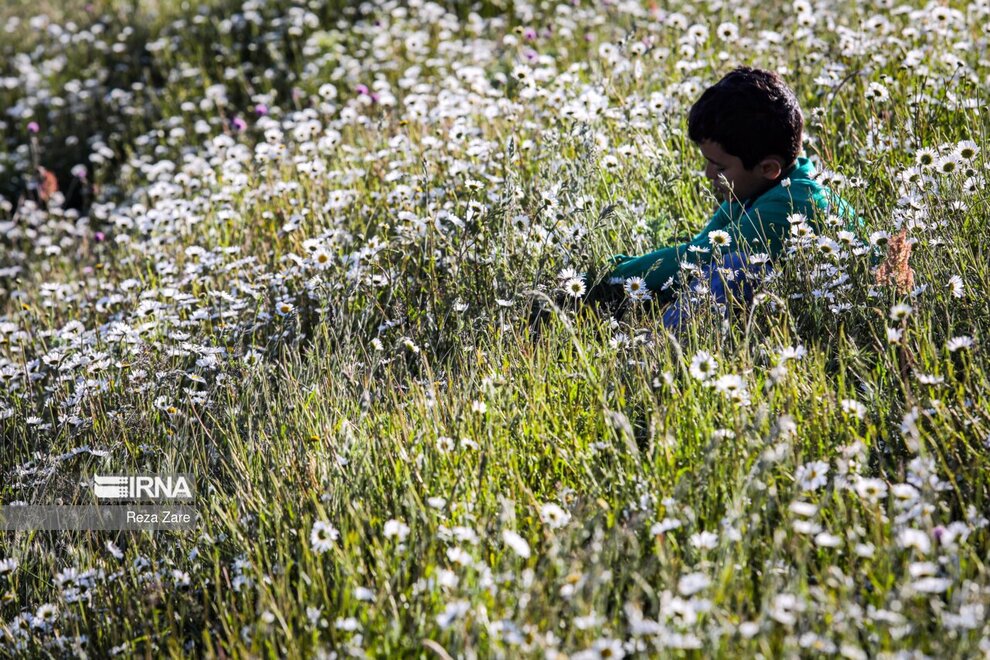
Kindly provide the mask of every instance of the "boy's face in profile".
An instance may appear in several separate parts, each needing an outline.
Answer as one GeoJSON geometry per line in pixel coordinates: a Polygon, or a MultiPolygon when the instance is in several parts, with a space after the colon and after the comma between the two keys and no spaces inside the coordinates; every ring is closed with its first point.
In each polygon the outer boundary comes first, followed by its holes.
{"type": "Polygon", "coordinates": [[[751,169],[745,168],[741,159],[724,151],[719,143],[709,140],[704,140],[699,145],[702,154],[706,160],[705,175],[712,182],[713,190],[718,197],[726,201],[742,201],[760,194],[772,187],[778,180],[782,171],[781,163],[775,158],[768,157],[751,169]]]}

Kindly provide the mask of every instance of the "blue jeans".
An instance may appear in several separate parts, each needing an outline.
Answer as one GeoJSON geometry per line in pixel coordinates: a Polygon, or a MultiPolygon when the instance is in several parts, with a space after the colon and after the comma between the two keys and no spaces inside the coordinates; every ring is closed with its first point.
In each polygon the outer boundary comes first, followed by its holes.
{"type": "MultiPolygon", "coordinates": [[[[718,304],[724,311],[724,315],[728,317],[732,303],[749,305],[754,297],[753,282],[771,270],[769,263],[749,264],[746,255],[740,252],[727,253],[720,262],[713,262],[701,270],[695,281],[706,284],[710,292],[711,301],[701,301],[701,305],[718,304]]],[[[664,326],[670,330],[677,330],[689,319],[694,308],[698,307],[698,303],[693,303],[690,299],[695,292],[683,290],[664,312],[662,318],[664,326]]]]}

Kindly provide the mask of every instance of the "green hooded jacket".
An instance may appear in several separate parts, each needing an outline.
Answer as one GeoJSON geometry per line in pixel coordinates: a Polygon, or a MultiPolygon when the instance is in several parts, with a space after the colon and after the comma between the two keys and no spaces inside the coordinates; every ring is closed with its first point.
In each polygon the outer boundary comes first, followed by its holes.
{"type": "Polygon", "coordinates": [[[817,235],[821,232],[822,222],[830,213],[845,219],[847,228],[859,234],[862,223],[847,202],[813,179],[815,172],[813,164],[806,158],[801,157],[784,173],[776,185],[754,198],[722,203],[705,226],[690,242],[662,248],[638,257],[619,255],[612,257],[614,268],[608,277],[625,279],[636,276],[644,278],[647,287],[658,302],[668,302],[674,298],[681,278],[682,262],[703,267],[710,263],[716,254],[742,251],[748,256],[763,252],[771,259],[780,255],[790,234],[791,219],[797,220],[796,213],[804,216],[817,235]],[[731,242],[714,250],[708,234],[718,230],[728,233],[731,242]]]}

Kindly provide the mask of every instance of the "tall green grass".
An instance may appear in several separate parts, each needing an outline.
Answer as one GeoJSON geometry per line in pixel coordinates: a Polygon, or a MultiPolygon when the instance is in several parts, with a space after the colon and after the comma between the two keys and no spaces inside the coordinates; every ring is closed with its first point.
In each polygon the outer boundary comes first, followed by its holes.
{"type": "MultiPolygon", "coordinates": [[[[54,89],[99,69],[107,93],[121,74],[135,95],[119,106],[93,96],[78,114],[59,111],[25,153],[25,126],[8,122],[6,169],[29,181],[33,163],[69,171],[57,142],[69,134],[102,135],[116,155],[89,174],[93,205],[78,210],[32,203],[30,191],[7,213],[0,267],[19,269],[0,283],[0,412],[1,501],[90,503],[83,480],[97,472],[188,472],[196,475],[199,527],[183,533],[27,532],[0,534],[0,599],[0,650],[11,656],[106,654],[229,657],[395,656],[714,655],[972,656],[987,652],[988,391],[983,340],[987,326],[986,191],[963,192],[964,174],[940,175],[906,201],[898,178],[924,146],[948,150],[963,139],[985,144],[987,112],[957,106],[958,97],[981,98],[986,63],[952,43],[983,44],[978,20],[968,18],[950,38],[911,33],[906,15],[877,8],[903,35],[857,50],[819,23],[817,38],[794,36],[796,17],[756,6],[680,7],[692,21],[785,32],[781,44],[737,52],[711,35],[680,55],[682,32],[610,9],[582,7],[574,37],[560,36],[564,12],[540,3],[531,22],[519,6],[482,34],[501,45],[480,63],[519,117],[471,115],[467,138],[452,137],[453,121],[354,102],[356,85],[387,79],[396,93],[404,69],[418,61],[425,82],[439,86],[463,61],[443,44],[474,38],[465,11],[451,33],[413,8],[408,19],[309,3],[320,25],[292,34],[283,24],[291,3],[260,4],[263,26],[221,30],[226,3],[197,7],[111,5],[91,15],[113,34],[130,25],[128,57],[157,40],[167,45],[115,72],[106,62],[71,59],[45,83],[54,89]],[[835,186],[864,216],[869,233],[911,227],[914,291],[876,284],[872,249],[832,262],[813,247],[799,247],[749,308],[723,315],[706,304],[680,333],[665,331],[657,308],[634,306],[619,324],[568,299],[556,287],[561,268],[598,269],[615,252],[636,253],[694,232],[712,209],[682,117],[692,97],[668,86],[675,81],[711,82],[735,61],[785,67],[808,117],[808,152],[846,179],[835,186]],[[556,30],[533,44],[563,71],[575,63],[574,84],[597,83],[612,108],[628,108],[662,90],[674,106],[635,125],[604,116],[581,122],[556,115],[561,103],[528,95],[512,74],[525,50],[501,40],[543,20],[556,30]],[[335,177],[305,174],[290,160],[269,164],[229,154],[267,141],[256,103],[265,103],[287,153],[322,161],[335,177]],[[597,45],[646,38],[670,55],[639,57],[644,73],[612,71],[597,45]],[[741,403],[691,373],[691,360],[703,350],[718,362],[716,377],[740,375],[748,396],[741,403]],[[403,44],[394,55],[370,42],[385,29],[405,37],[414,26],[427,32],[431,64],[403,44]],[[286,121],[336,126],[340,143],[310,150],[286,121]],[[305,242],[329,229],[332,266],[319,271],[305,242]],[[536,332],[527,323],[532,299],[553,303],[550,320],[536,332]],[[847,81],[830,89],[814,81],[825,63],[841,64],[847,81]],[[929,74],[902,66],[908,47],[924,47],[929,74]],[[600,159],[625,143],[638,149],[610,173],[600,159]],[[310,538],[321,521],[339,532],[327,549],[310,538]],[[338,84],[333,109],[320,106],[319,88],[330,79],[338,84]],[[199,108],[210,86],[222,81],[228,100],[199,108]],[[865,98],[869,84],[881,80],[890,93],[884,103],[865,98]],[[340,209],[324,207],[344,187],[356,198],[340,209]],[[369,278],[347,276],[360,249],[369,278]],[[962,73],[938,59],[947,52],[965,60],[962,73]],[[899,302],[913,307],[904,322],[888,317],[899,302]],[[351,58],[363,64],[360,81],[343,72],[351,58]],[[133,343],[119,342],[117,322],[131,326],[133,343]],[[38,621],[47,603],[58,608],[51,624],[38,621]],[[488,153],[468,152],[471,138],[488,142],[488,153]],[[948,342],[965,335],[975,343],[955,351],[948,342]],[[949,285],[953,274],[965,280],[960,298],[949,285]],[[367,119],[341,122],[344,106],[367,119]],[[752,27],[732,13],[749,8],[752,27]]],[[[4,44],[9,53],[36,49],[36,65],[63,53],[44,39],[4,44]]],[[[828,3],[819,21],[871,18],[868,8],[828,3]]],[[[26,92],[5,90],[11,106],[26,92]]],[[[985,175],[982,150],[971,163],[985,175]]]]}

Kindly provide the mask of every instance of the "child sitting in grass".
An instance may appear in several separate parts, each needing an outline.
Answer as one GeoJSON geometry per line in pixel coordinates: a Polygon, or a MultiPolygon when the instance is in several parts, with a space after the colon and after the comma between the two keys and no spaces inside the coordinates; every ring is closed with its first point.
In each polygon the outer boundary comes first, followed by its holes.
{"type": "Polygon", "coordinates": [[[731,299],[748,303],[752,297],[751,275],[767,271],[774,260],[784,254],[786,241],[793,231],[820,231],[821,223],[829,214],[839,216],[855,229],[855,216],[846,202],[814,180],[815,170],[809,159],[798,156],[802,148],[803,117],[794,94],[775,72],[744,67],[733,70],[701,95],[688,114],[689,138],[698,145],[706,161],[705,172],[721,202],[706,226],[688,243],[664,247],[639,257],[616,256],[606,285],[614,293],[621,284],[629,297],[672,304],[663,313],[664,326],[675,330],[691,313],[685,292],[675,301],[682,283],[692,276],[698,284],[709,287],[715,302],[728,308],[731,299]]]}

